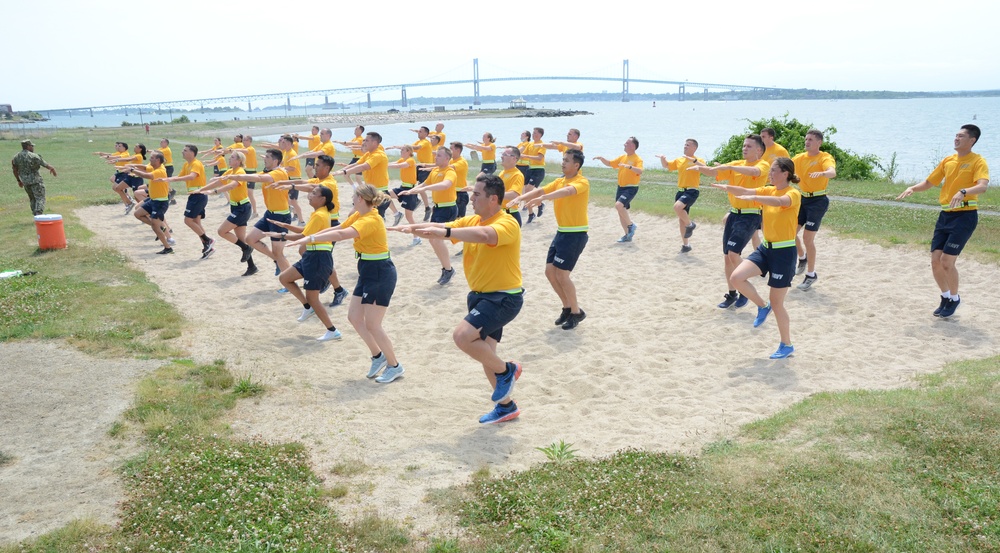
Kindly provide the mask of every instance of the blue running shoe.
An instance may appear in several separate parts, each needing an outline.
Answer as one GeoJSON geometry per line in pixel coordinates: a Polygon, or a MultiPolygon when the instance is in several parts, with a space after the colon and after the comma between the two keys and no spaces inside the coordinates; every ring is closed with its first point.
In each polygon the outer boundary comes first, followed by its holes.
{"type": "Polygon", "coordinates": [[[738,294],[738,296],[735,302],[735,307],[737,308],[741,308],[745,306],[748,302],[748,298],[742,294],[738,294]]]}
{"type": "Polygon", "coordinates": [[[342,305],[348,294],[347,288],[342,288],[341,292],[335,292],[333,300],[329,305],[331,307],[342,305]]]}
{"type": "Polygon", "coordinates": [[[371,366],[369,371],[366,376],[368,378],[373,378],[387,365],[387,361],[386,357],[384,353],[380,352],[379,357],[372,358],[371,362],[371,366]]]}
{"type": "Polygon", "coordinates": [[[942,311],[947,305],[951,298],[946,298],[942,296],[938,308],[933,311],[933,316],[940,317],[942,311]]]}
{"type": "Polygon", "coordinates": [[[761,326],[765,321],[767,317],[770,313],[772,309],[769,302],[763,307],[758,307],[758,311],[755,319],[753,324],[754,328],[761,326]]]}
{"type": "Polygon", "coordinates": [[[491,396],[491,401],[498,402],[507,397],[512,393],[513,387],[515,382],[520,375],[521,370],[519,364],[512,362],[507,362],[506,365],[507,370],[505,374],[496,374],[496,387],[491,396]]]}
{"type": "Polygon", "coordinates": [[[498,403],[492,411],[480,417],[479,422],[483,424],[491,424],[513,420],[519,416],[520,411],[515,402],[511,401],[508,406],[503,406],[498,403]]]}
{"type": "Polygon", "coordinates": [[[960,303],[961,299],[949,299],[947,303],[941,310],[939,317],[943,318],[947,318],[952,316],[955,312],[960,303]]]}
{"type": "Polygon", "coordinates": [[[632,241],[632,240],[637,229],[637,224],[633,223],[628,226],[628,228],[626,234],[628,241],[632,241]]]}
{"type": "Polygon", "coordinates": [[[277,263],[275,263],[275,269],[274,276],[279,276],[281,271],[277,263]]]}
{"type": "Polygon", "coordinates": [[[381,383],[391,383],[403,374],[405,370],[401,364],[398,364],[394,367],[387,367],[383,373],[375,379],[376,382],[381,383]]]}
{"type": "Polygon", "coordinates": [[[794,348],[791,344],[786,344],[783,342],[779,342],[779,347],[774,353],[770,355],[770,359],[783,359],[788,357],[794,352],[794,348]]]}
{"type": "Polygon", "coordinates": [[[277,290],[278,295],[279,294],[284,294],[289,292],[289,290],[285,287],[283,287],[277,290]]]}

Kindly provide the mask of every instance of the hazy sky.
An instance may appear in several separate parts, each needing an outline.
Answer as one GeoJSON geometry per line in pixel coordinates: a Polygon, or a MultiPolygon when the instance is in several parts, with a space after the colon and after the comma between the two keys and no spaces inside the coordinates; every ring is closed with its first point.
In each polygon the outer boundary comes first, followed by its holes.
{"type": "MultiPolygon", "coordinates": [[[[630,77],[778,87],[854,90],[980,90],[1000,88],[1000,65],[987,23],[1000,20],[1000,1],[968,0],[951,10],[924,0],[905,3],[852,0],[832,2],[737,2],[729,0],[681,3],[657,1],[630,2],[622,11],[604,1],[594,11],[562,2],[313,2],[286,1],[114,3],[53,0],[5,3],[3,17],[0,103],[12,103],[15,109],[48,109],[472,78],[472,58],[480,58],[480,77],[559,75],[621,77],[623,59],[630,59],[630,77]]],[[[530,93],[621,90],[620,82],[530,81],[513,83],[483,83],[480,94],[518,95],[530,93]]],[[[409,88],[408,96],[471,95],[472,85],[409,88]]],[[[676,86],[660,88],[632,83],[631,92],[676,92],[676,86]]],[[[364,94],[330,97],[330,101],[358,102],[364,94]]],[[[373,99],[396,99],[399,91],[373,93],[373,99]]]]}

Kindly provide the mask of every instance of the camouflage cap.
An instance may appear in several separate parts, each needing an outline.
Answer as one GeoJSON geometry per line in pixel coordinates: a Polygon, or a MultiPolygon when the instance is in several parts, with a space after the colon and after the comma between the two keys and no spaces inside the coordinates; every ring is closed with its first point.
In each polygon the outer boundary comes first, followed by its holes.
{"type": "Polygon", "coordinates": [[[22,147],[29,146],[34,146],[34,144],[30,139],[26,139],[21,141],[21,145],[22,147]]]}

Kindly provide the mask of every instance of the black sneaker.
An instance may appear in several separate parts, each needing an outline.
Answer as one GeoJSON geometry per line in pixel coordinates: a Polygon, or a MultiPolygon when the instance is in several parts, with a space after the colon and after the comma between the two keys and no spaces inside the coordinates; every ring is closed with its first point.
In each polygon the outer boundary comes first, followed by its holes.
{"type": "Polygon", "coordinates": [[[955,312],[960,303],[961,299],[949,299],[942,309],[939,316],[942,318],[947,318],[952,316],[955,312]]]}
{"type": "Polygon", "coordinates": [[[690,224],[685,227],[685,238],[689,238],[693,235],[693,231],[696,229],[697,225],[693,222],[690,223],[690,224]]]}
{"type": "Polygon", "coordinates": [[[243,252],[240,261],[242,263],[246,263],[250,258],[253,251],[253,247],[247,246],[241,251],[243,252]]]}
{"type": "Polygon", "coordinates": [[[942,296],[939,306],[934,310],[933,315],[936,317],[940,317],[942,311],[946,306],[950,299],[942,296]]]}
{"type": "Polygon", "coordinates": [[[725,309],[730,307],[734,305],[737,301],[739,297],[738,293],[731,294],[727,293],[724,297],[724,301],[718,304],[718,308],[725,309]]]}
{"type": "Polygon", "coordinates": [[[210,251],[211,250],[213,250],[215,244],[215,240],[213,239],[208,239],[208,240],[203,246],[203,252],[202,250],[203,255],[210,251]]]}
{"type": "Polygon", "coordinates": [[[210,247],[209,249],[204,252],[203,252],[201,260],[202,259],[207,259],[207,258],[212,256],[215,252],[215,251],[214,247],[210,247]]]}
{"type": "Polygon", "coordinates": [[[165,248],[160,251],[156,252],[156,254],[160,255],[173,254],[174,252],[173,248],[168,247],[166,248],[165,248]]]}
{"type": "Polygon", "coordinates": [[[453,276],[455,272],[454,268],[449,270],[442,269],[442,274],[438,281],[438,285],[445,285],[450,281],[453,276]]]}
{"type": "Polygon", "coordinates": [[[581,309],[580,314],[575,314],[571,313],[568,319],[561,327],[564,330],[570,330],[575,328],[581,322],[586,318],[586,313],[581,309]]]}
{"type": "Polygon", "coordinates": [[[808,259],[799,259],[797,265],[796,271],[796,275],[800,275],[805,271],[807,267],[808,259]]]}
{"type": "Polygon", "coordinates": [[[692,251],[692,247],[689,245],[682,245],[680,252],[681,253],[688,253],[692,251]]]}
{"type": "Polygon", "coordinates": [[[544,203],[539,203],[537,211],[537,216],[540,217],[542,216],[544,208],[544,203]]]}
{"type": "Polygon", "coordinates": [[[168,199],[169,205],[176,205],[176,201],[175,197],[177,191],[172,188],[171,188],[168,193],[168,199]]]}
{"type": "Polygon", "coordinates": [[[241,276],[245,277],[250,276],[256,274],[259,270],[257,266],[251,266],[253,267],[248,267],[246,271],[241,276]]]}
{"type": "Polygon", "coordinates": [[[432,211],[430,207],[425,207],[424,216],[423,221],[426,222],[430,221],[432,213],[432,211]]]}
{"type": "Polygon", "coordinates": [[[571,312],[571,308],[563,308],[559,317],[556,319],[554,324],[557,326],[560,326],[567,322],[570,316],[571,312]]]}
{"type": "Polygon", "coordinates": [[[529,215],[527,221],[526,220],[525,225],[529,224],[533,222],[536,216],[534,213],[529,213],[529,215]]]}

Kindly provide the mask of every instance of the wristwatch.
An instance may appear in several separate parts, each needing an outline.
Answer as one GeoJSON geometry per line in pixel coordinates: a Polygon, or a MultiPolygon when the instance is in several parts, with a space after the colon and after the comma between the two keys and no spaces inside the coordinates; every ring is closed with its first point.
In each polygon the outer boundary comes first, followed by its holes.
{"type": "Polygon", "coordinates": [[[961,189],[960,192],[963,196],[966,196],[967,194],[967,190],[965,189],[961,189]]]}

